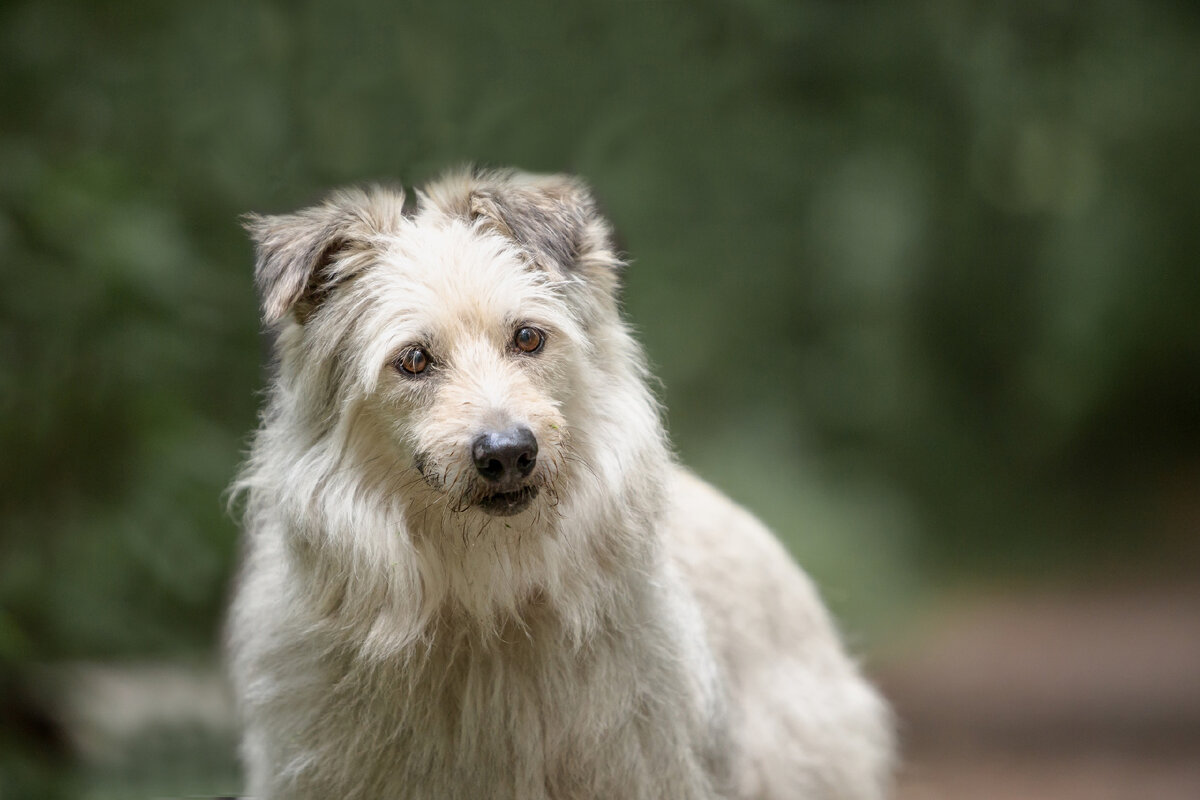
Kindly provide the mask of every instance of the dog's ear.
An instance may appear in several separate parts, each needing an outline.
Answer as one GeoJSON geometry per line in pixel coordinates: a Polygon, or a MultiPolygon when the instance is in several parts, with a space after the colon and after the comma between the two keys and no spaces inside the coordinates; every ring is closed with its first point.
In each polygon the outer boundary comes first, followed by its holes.
{"type": "Polygon", "coordinates": [[[330,268],[337,254],[345,246],[344,227],[337,218],[325,218],[324,209],[309,209],[293,214],[272,216],[246,215],[243,222],[256,246],[255,281],[260,297],[264,322],[271,324],[277,322],[293,311],[302,325],[319,304],[330,283],[330,268]]]}
{"type": "Polygon", "coordinates": [[[291,214],[268,216],[248,214],[242,220],[256,246],[255,281],[260,296],[264,322],[274,324],[291,312],[299,323],[304,324],[335,288],[362,268],[364,259],[351,257],[370,249],[372,236],[390,229],[403,214],[403,192],[378,189],[338,191],[323,204],[291,214]]]}
{"type": "Polygon", "coordinates": [[[590,189],[579,179],[563,175],[532,175],[508,171],[476,174],[468,201],[468,214],[473,221],[479,220],[517,243],[540,268],[566,275],[580,274],[610,289],[615,289],[622,263],[617,251],[611,226],[600,211],[590,189]]]}

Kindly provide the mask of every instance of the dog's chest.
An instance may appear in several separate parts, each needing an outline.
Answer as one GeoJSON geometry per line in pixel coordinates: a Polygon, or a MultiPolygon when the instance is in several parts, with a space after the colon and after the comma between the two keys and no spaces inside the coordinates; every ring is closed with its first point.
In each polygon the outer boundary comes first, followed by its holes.
{"type": "Polygon", "coordinates": [[[373,674],[371,699],[351,701],[359,728],[376,732],[370,737],[355,736],[346,758],[363,766],[367,760],[384,797],[437,797],[464,796],[530,798],[573,795],[576,789],[608,784],[613,764],[622,760],[612,748],[625,749],[640,713],[632,665],[606,647],[576,653],[563,647],[547,646],[522,636],[521,640],[478,648],[461,641],[437,642],[418,665],[399,666],[373,674]]]}

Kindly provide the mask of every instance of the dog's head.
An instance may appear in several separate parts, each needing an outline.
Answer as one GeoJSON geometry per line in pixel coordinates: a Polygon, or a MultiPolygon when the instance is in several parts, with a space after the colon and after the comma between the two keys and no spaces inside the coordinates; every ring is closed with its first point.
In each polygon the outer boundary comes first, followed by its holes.
{"type": "Polygon", "coordinates": [[[636,365],[605,362],[638,357],[626,347],[614,297],[620,266],[609,229],[585,186],[572,178],[503,172],[461,172],[419,190],[415,208],[405,208],[403,192],[379,188],[338,192],[322,205],[289,215],[248,218],[247,226],[257,245],[256,277],[265,321],[278,328],[279,385],[276,396],[293,428],[288,434],[325,453],[326,466],[363,471],[374,486],[402,503],[411,528],[450,519],[512,517],[505,525],[531,520],[554,506],[576,466],[577,426],[571,414],[606,377],[627,374],[636,365]]]}

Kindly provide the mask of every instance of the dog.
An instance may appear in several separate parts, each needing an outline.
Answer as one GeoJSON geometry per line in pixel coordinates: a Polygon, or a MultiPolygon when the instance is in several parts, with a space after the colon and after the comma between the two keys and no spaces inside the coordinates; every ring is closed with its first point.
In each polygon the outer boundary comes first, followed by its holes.
{"type": "Polygon", "coordinates": [[[233,487],[244,508],[244,551],[226,628],[229,670],[243,724],[241,751],[250,796],[271,800],[504,798],[537,799],[787,798],[878,800],[887,794],[893,741],[888,709],[846,653],[813,585],[759,521],[678,465],[669,446],[642,352],[619,311],[618,290],[624,263],[590,190],[575,177],[466,169],[449,173],[418,192],[411,206],[399,188],[348,189],[296,214],[248,217],[264,323],[275,332],[275,374],[247,462],[233,487]]]}

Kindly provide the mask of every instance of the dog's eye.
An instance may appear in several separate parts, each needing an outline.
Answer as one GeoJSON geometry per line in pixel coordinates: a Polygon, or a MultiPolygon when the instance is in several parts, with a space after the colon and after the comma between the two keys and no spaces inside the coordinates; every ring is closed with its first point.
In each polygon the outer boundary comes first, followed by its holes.
{"type": "Polygon", "coordinates": [[[395,363],[398,368],[403,372],[412,375],[417,375],[425,371],[428,367],[431,361],[430,357],[425,349],[420,347],[411,347],[403,351],[395,363]]]}
{"type": "Polygon", "coordinates": [[[539,351],[543,345],[545,337],[543,332],[536,328],[526,326],[517,330],[514,336],[514,346],[520,351],[527,353],[533,353],[539,351]]]}

